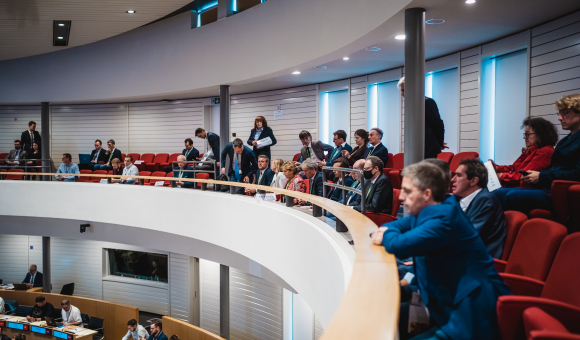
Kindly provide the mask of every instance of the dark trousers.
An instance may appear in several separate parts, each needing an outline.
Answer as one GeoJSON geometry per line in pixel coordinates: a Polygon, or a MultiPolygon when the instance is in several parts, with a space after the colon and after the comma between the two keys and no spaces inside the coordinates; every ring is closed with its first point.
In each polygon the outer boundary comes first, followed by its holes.
{"type": "Polygon", "coordinates": [[[80,170],[89,170],[93,171],[94,169],[95,163],[80,163],[79,165],[78,163],[79,169],[80,170]]]}
{"type": "MultiPolygon", "coordinates": [[[[234,174],[230,175],[230,181],[233,182],[237,182],[241,183],[243,181],[243,177],[240,176],[240,180],[237,180],[234,174]]],[[[245,188],[243,187],[236,187],[236,194],[243,195],[245,194],[245,188]]]]}
{"type": "Polygon", "coordinates": [[[109,165],[100,164],[102,165],[97,164],[95,165],[94,166],[94,170],[107,170],[105,171],[113,170],[113,167],[109,165]]]}
{"type": "Polygon", "coordinates": [[[505,211],[512,210],[521,212],[527,215],[532,209],[545,209],[551,211],[553,210],[551,192],[543,189],[519,188],[501,188],[492,192],[500,201],[505,211]]]}

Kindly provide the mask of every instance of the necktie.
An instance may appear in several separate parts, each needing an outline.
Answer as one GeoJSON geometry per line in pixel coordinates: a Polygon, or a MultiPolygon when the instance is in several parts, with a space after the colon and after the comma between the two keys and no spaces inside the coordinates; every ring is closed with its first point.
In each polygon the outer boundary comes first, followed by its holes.
{"type": "Polygon", "coordinates": [[[30,282],[30,283],[34,283],[34,275],[31,275],[30,282]]]}
{"type": "Polygon", "coordinates": [[[371,181],[371,184],[370,184],[366,194],[365,197],[366,198],[368,198],[368,196],[370,192],[373,185],[371,181]]]}
{"type": "Polygon", "coordinates": [[[113,155],[114,150],[112,151],[111,151],[109,159],[109,163],[110,162],[113,155]]]}
{"type": "Polygon", "coordinates": [[[336,148],[335,149],[332,155],[331,160],[335,160],[334,159],[336,155],[337,151],[338,151],[342,148],[341,146],[336,148]]]}
{"type": "Polygon", "coordinates": [[[374,146],[369,149],[369,154],[368,152],[367,158],[372,155],[373,152],[375,147],[374,146]]]}
{"type": "Polygon", "coordinates": [[[239,154],[235,153],[234,168],[235,173],[235,177],[238,181],[240,176],[239,173],[238,156],[238,155],[239,154]]]}
{"type": "Polygon", "coordinates": [[[100,153],[100,150],[96,150],[94,157],[94,159],[92,160],[97,161],[99,153],[100,153]]]}
{"type": "Polygon", "coordinates": [[[30,131],[31,141],[31,146],[32,148],[32,143],[34,143],[34,135],[32,131],[30,131]]]}
{"type": "Polygon", "coordinates": [[[308,153],[309,158],[313,157],[312,156],[311,152],[310,147],[307,147],[308,153]]]}
{"type": "MultiPolygon", "coordinates": [[[[353,188],[357,189],[358,183],[358,181],[355,181],[352,186],[353,188]]],[[[351,198],[349,197],[354,195],[354,192],[350,191],[349,190],[347,197],[347,198],[351,198]]]]}
{"type": "Polygon", "coordinates": [[[21,150],[16,150],[15,156],[15,160],[18,160],[19,159],[20,151],[21,150]]]}
{"type": "Polygon", "coordinates": [[[192,149],[188,150],[187,150],[185,154],[186,159],[188,155],[191,150],[192,149]]]}
{"type": "Polygon", "coordinates": [[[258,185],[259,184],[261,183],[261,179],[263,175],[263,171],[261,171],[260,174],[258,181],[258,185]]]}

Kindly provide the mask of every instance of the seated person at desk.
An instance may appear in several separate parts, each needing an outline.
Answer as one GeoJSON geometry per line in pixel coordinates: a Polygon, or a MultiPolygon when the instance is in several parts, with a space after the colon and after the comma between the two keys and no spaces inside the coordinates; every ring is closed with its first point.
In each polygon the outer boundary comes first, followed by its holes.
{"type": "MultiPolygon", "coordinates": [[[[134,158],[130,155],[126,155],[125,160],[125,167],[123,170],[122,176],[139,176],[139,171],[136,166],[132,164],[134,158]]],[[[130,178],[132,177],[128,178],[123,178],[120,180],[119,184],[135,184],[136,178],[130,178]]]]}
{"type": "MultiPolygon", "coordinates": [[[[344,179],[344,183],[342,183],[341,172],[339,171],[334,171],[334,178],[333,182],[336,184],[343,185],[349,187],[351,187],[354,181],[350,174],[351,173],[345,173],[344,179]]],[[[337,202],[342,200],[342,189],[341,189],[332,186],[325,197],[337,202]]],[[[345,158],[341,157],[336,159],[332,165],[333,167],[338,168],[338,167],[345,168],[350,168],[345,158]]],[[[345,194],[348,194],[348,190],[345,194]]]]}
{"type": "MultiPolygon", "coordinates": [[[[383,162],[377,156],[370,156],[366,159],[363,173],[364,171],[365,185],[365,201],[366,205],[365,208],[366,212],[389,214],[390,215],[392,213],[393,189],[389,179],[383,174],[383,162]]],[[[363,201],[359,199],[358,204],[353,206],[354,209],[360,212],[362,211],[361,202],[363,201]]]]}
{"type": "Polygon", "coordinates": [[[17,166],[22,164],[22,166],[25,162],[21,161],[27,158],[27,152],[24,150],[22,150],[22,145],[20,140],[16,140],[15,139],[14,144],[15,149],[11,150],[5,159],[5,163],[10,166],[17,166]]]}
{"type": "MultiPolygon", "coordinates": [[[[62,157],[62,163],[57,170],[57,174],[61,173],[64,174],[80,174],[79,168],[76,164],[72,162],[72,157],[70,153],[64,153],[62,157]]],[[[55,178],[60,181],[73,182],[75,181],[75,176],[71,176],[55,175],[55,178]]]]}
{"type": "Polygon", "coordinates": [[[63,300],[61,303],[62,312],[61,310],[63,326],[78,326],[82,325],[82,321],[81,314],[80,310],[76,307],[70,304],[69,300],[63,300]]]}
{"type": "Polygon", "coordinates": [[[368,139],[369,137],[369,142],[371,146],[367,148],[363,158],[367,159],[371,156],[375,156],[379,158],[383,162],[383,166],[388,163],[388,149],[383,145],[381,141],[383,136],[383,131],[378,128],[372,128],[369,132],[368,139]]]}
{"type": "MultiPolygon", "coordinates": [[[[193,170],[193,168],[185,163],[187,156],[181,155],[177,157],[177,161],[179,162],[173,171],[173,177],[191,179],[195,178],[193,172],[188,172],[193,170]],[[180,171],[182,170],[190,170],[188,171],[180,171]]],[[[185,188],[191,188],[195,182],[189,182],[177,181],[176,184],[177,186],[185,188]]]]}
{"type": "Polygon", "coordinates": [[[35,287],[42,287],[43,285],[43,274],[37,271],[37,265],[33,264],[31,265],[30,266],[29,271],[26,275],[24,281],[23,279],[22,284],[26,284],[28,289],[35,287]]]}
{"type": "Polygon", "coordinates": [[[106,155],[106,151],[102,149],[102,141],[98,139],[94,142],[95,149],[91,152],[90,157],[91,160],[90,163],[81,163],[78,167],[82,170],[94,170],[94,166],[99,164],[99,162],[105,162],[109,159],[106,155]]]}
{"type": "Polygon", "coordinates": [[[126,335],[121,339],[124,340],[138,340],[147,339],[149,338],[149,334],[145,328],[139,324],[137,322],[135,319],[132,319],[128,321],[127,325],[128,331],[126,335]]]}
{"type": "MultiPolygon", "coordinates": [[[[186,148],[182,150],[182,154],[185,158],[186,161],[194,161],[198,160],[200,154],[198,150],[194,147],[193,146],[193,141],[190,137],[184,140],[185,147],[186,148]]],[[[173,168],[173,164],[168,165],[170,166],[164,167],[164,171],[167,173],[171,172],[173,168]]],[[[189,163],[189,166],[193,166],[193,163],[189,163]]]]}
{"type": "MultiPolygon", "coordinates": [[[[260,155],[258,158],[258,169],[254,176],[254,183],[258,185],[270,186],[275,175],[274,171],[269,167],[269,158],[265,155],[260,155]]],[[[246,193],[250,192],[253,196],[256,192],[256,189],[245,188],[246,193]]],[[[264,190],[258,190],[258,193],[264,193],[264,190]]]]}
{"type": "Polygon", "coordinates": [[[105,153],[105,159],[106,163],[104,164],[94,164],[94,170],[108,170],[106,171],[112,170],[112,166],[111,163],[112,159],[116,158],[120,159],[122,158],[122,154],[121,150],[115,148],[115,141],[111,138],[107,143],[108,148],[106,152],[105,153]]]}
{"type": "MultiPolygon", "coordinates": [[[[123,172],[122,168],[121,167],[121,162],[118,158],[114,158],[111,162],[112,168],[112,175],[119,176],[121,176],[123,172]]],[[[121,182],[121,178],[112,178],[111,181],[113,183],[119,183],[121,182]]]]}
{"type": "Polygon", "coordinates": [[[44,296],[37,296],[36,299],[36,304],[32,309],[29,315],[26,317],[28,322],[42,321],[45,320],[45,317],[48,316],[52,317],[54,313],[54,308],[52,304],[45,301],[44,296]]]}
{"type": "Polygon", "coordinates": [[[156,320],[151,323],[151,334],[148,339],[149,340],[168,340],[168,337],[163,333],[162,328],[162,323],[160,320],[156,320]]]}

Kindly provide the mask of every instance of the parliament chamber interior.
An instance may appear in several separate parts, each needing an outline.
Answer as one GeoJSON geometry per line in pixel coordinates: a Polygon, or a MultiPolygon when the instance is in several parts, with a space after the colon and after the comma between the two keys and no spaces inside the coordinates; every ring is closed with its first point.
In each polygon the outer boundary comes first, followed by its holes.
{"type": "Polygon", "coordinates": [[[580,2],[576,0],[306,0],[122,0],[114,1],[0,1],[0,259],[0,340],[105,340],[262,340],[377,339],[580,340],[580,20],[580,2]]]}

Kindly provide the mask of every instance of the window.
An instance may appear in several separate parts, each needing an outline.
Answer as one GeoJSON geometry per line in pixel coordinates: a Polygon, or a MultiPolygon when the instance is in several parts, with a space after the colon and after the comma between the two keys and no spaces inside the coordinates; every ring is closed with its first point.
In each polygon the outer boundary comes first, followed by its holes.
{"type": "Polygon", "coordinates": [[[523,140],[520,128],[523,120],[526,116],[527,97],[527,49],[485,59],[482,63],[481,119],[480,136],[480,155],[483,160],[492,159],[498,164],[511,164],[521,155],[521,149],[525,144],[523,140]]]}
{"type": "Polygon", "coordinates": [[[319,139],[324,143],[332,145],[333,133],[338,130],[343,130],[349,133],[350,119],[349,96],[349,90],[342,90],[338,91],[320,92],[320,100],[319,139]]]}
{"type": "Polygon", "coordinates": [[[138,279],[164,282],[168,282],[168,255],[134,251],[114,249],[108,249],[109,267],[109,275],[133,278],[138,279]]]}
{"type": "Polygon", "coordinates": [[[434,99],[438,107],[440,116],[444,123],[445,127],[445,135],[444,140],[449,148],[444,150],[446,152],[458,153],[458,136],[459,94],[459,73],[458,68],[453,68],[447,70],[430,72],[426,75],[425,82],[425,96],[434,99]]]}
{"type": "Polygon", "coordinates": [[[388,149],[392,153],[398,153],[400,149],[401,107],[401,93],[397,86],[398,80],[393,81],[371,84],[368,89],[368,97],[367,130],[376,127],[380,128],[384,134],[382,142],[388,149]]]}

